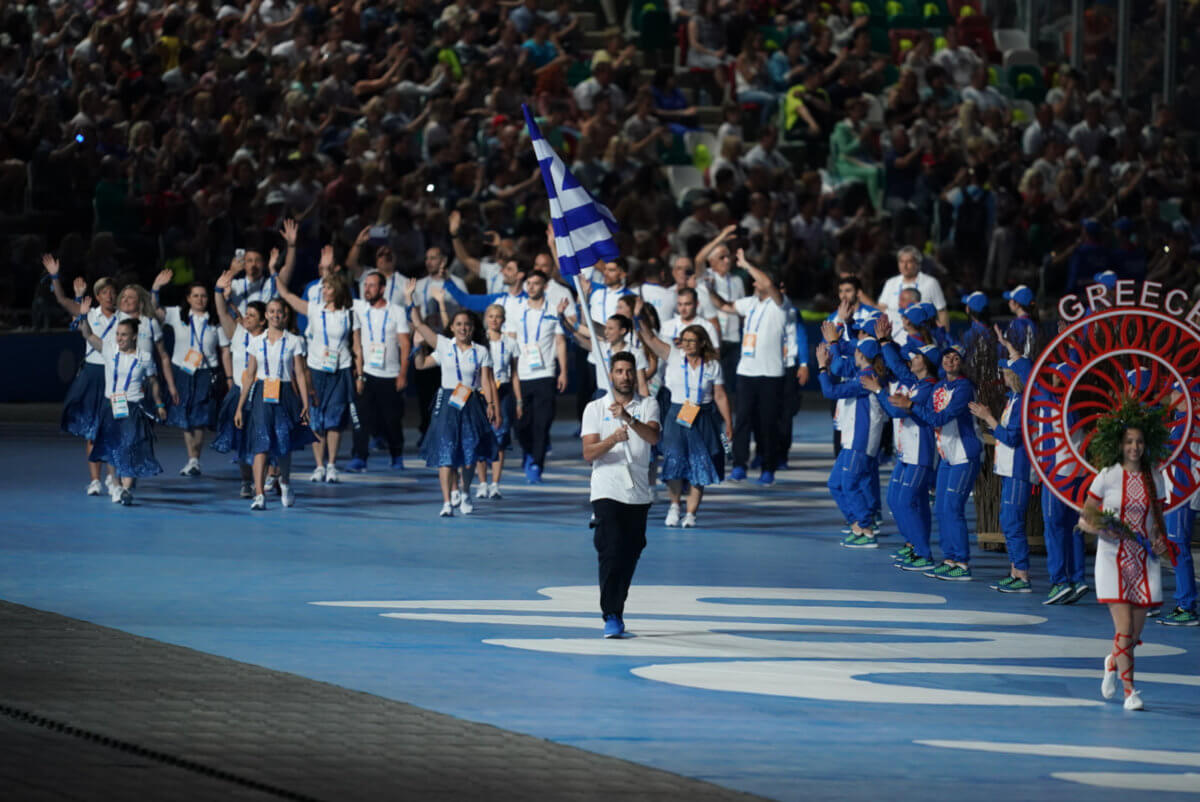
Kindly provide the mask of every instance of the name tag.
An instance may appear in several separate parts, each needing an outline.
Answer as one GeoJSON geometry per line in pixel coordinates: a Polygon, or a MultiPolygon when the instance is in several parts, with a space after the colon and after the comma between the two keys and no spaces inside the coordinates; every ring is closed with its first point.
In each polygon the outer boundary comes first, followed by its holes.
{"type": "Polygon", "coordinates": [[[451,396],[449,401],[450,405],[457,409],[462,409],[465,405],[472,394],[472,390],[464,384],[459,383],[456,387],[451,396]]]}
{"type": "Polygon", "coordinates": [[[754,357],[756,353],[757,343],[757,333],[746,333],[743,338],[742,349],[741,356],[754,357]]]}
{"type": "Polygon", "coordinates": [[[685,402],[681,407],[676,419],[677,423],[685,428],[692,428],[700,409],[699,405],[689,402],[685,402]]]}
{"type": "Polygon", "coordinates": [[[317,369],[326,372],[337,372],[339,364],[339,351],[316,345],[314,355],[317,369]]]}
{"type": "Polygon", "coordinates": [[[265,403],[274,404],[278,404],[280,400],[281,386],[281,379],[268,377],[263,380],[263,399],[265,403]]]}
{"type": "Polygon", "coordinates": [[[385,366],[385,343],[369,343],[367,346],[367,353],[366,355],[367,367],[377,370],[383,370],[385,366]]]}
{"type": "Polygon", "coordinates": [[[193,374],[200,369],[204,361],[203,353],[195,349],[190,349],[183,358],[183,362],[182,369],[189,374],[193,374]]]}
{"type": "Polygon", "coordinates": [[[129,417],[129,407],[127,397],[125,393],[114,393],[110,399],[114,419],[123,419],[129,417]]]}
{"type": "Polygon", "coordinates": [[[545,366],[540,349],[537,343],[527,343],[523,348],[523,352],[530,370],[543,370],[545,366]]]}

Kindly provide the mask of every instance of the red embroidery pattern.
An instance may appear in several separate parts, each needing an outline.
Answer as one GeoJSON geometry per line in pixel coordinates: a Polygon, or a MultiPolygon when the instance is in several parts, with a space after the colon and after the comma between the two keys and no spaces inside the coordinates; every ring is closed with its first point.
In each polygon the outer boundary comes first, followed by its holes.
{"type": "Polygon", "coordinates": [[[1119,588],[1118,598],[1136,605],[1147,606],[1152,603],[1146,570],[1146,554],[1144,549],[1135,541],[1123,540],[1118,547],[1117,561],[1119,588]]]}
{"type": "Polygon", "coordinates": [[[933,406],[935,411],[940,412],[946,409],[954,392],[943,386],[935,390],[933,394],[933,406]]]}
{"type": "Polygon", "coordinates": [[[1149,511],[1149,498],[1143,477],[1139,474],[1132,474],[1123,471],[1125,484],[1123,496],[1123,507],[1121,517],[1124,522],[1137,532],[1143,533],[1147,531],[1147,515],[1149,511]]]}

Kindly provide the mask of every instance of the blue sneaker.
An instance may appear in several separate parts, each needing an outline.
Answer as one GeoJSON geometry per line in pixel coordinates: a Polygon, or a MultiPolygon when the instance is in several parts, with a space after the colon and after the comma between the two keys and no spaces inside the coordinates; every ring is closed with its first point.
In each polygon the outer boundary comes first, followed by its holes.
{"type": "Polygon", "coordinates": [[[734,482],[740,482],[745,481],[747,477],[747,473],[745,467],[734,467],[729,477],[729,481],[734,482]]]}
{"type": "Polygon", "coordinates": [[[528,474],[528,470],[531,464],[532,465],[534,461],[531,454],[527,453],[523,455],[522,467],[528,474]]]}
{"type": "Polygon", "coordinates": [[[759,485],[768,486],[773,484],[775,480],[775,476],[774,472],[764,470],[757,482],[759,485]]]}
{"type": "Polygon", "coordinates": [[[356,457],[350,460],[345,466],[345,470],[354,473],[365,473],[367,470],[367,460],[356,457]]]}
{"type": "Polygon", "coordinates": [[[931,570],[935,568],[935,563],[930,559],[918,555],[914,552],[910,557],[895,564],[895,566],[905,571],[925,573],[927,575],[931,570]]]}
{"type": "Polygon", "coordinates": [[[623,624],[620,617],[616,615],[610,614],[604,616],[604,626],[603,637],[609,639],[620,638],[624,630],[623,624]]]}
{"type": "Polygon", "coordinates": [[[402,455],[391,458],[390,466],[391,470],[401,471],[406,469],[402,455]]]}
{"type": "Polygon", "coordinates": [[[536,464],[531,462],[525,472],[528,484],[542,484],[541,469],[536,464]]]}

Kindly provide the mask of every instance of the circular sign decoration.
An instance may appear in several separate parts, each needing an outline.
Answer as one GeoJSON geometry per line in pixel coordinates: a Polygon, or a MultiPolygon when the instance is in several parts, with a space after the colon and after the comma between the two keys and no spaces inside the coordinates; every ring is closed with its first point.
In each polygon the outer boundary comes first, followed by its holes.
{"type": "Polygon", "coordinates": [[[1124,397],[1133,397],[1142,405],[1163,407],[1168,415],[1170,457],[1161,465],[1169,479],[1166,512],[1187,502],[1200,485],[1200,333],[1180,320],[1154,310],[1127,307],[1094,313],[1067,326],[1036,359],[1022,398],[1022,424],[1025,444],[1033,465],[1045,488],[1068,506],[1082,510],[1089,485],[1098,470],[1086,457],[1098,420],[1118,407],[1124,397]]]}

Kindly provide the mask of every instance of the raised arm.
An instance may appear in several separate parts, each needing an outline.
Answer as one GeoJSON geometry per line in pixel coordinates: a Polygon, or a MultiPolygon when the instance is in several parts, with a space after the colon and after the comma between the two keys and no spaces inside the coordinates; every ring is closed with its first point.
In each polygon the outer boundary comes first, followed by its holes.
{"type": "Polygon", "coordinates": [[[86,315],[86,311],[81,311],[81,304],[87,289],[87,281],[81,277],[74,279],[73,289],[75,293],[75,300],[68,298],[61,287],[60,264],[58,260],[50,254],[43,254],[42,263],[50,277],[52,290],[57,301],[70,315],[75,316],[82,314],[86,315]]]}
{"type": "Polygon", "coordinates": [[[707,270],[708,264],[708,257],[712,250],[725,242],[733,236],[737,229],[737,225],[727,225],[718,235],[718,236],[703,246],[696,256],[694,264],[698,273],[702,270],[707,270]]]}
{"type": "MultiPolygon", "coordinates": [[[[653,354],[662,359],[667,359],[670,353],[671,345],[661,340],[649,325],[641,325],[635,327],[637,334],[645,345],[653,354]]],[[[635,315],[640,317],[645,302],[639,297],[635,304],[635,315]]]]}
{"type": "Polygon", "coordinates": [[[162,324],[165,320],[165,311],[160,302],[160,289],[171,282],[173,278],[173,270],[169,269],[163,269],[156,276],[152,284],[151,291],[151,296],[155,318],[162,324]]]}
{"type": "Polygon", "coordinates": [[[557,311],[564,329],[570,332],[575,341],[583,348],[588,351],[592,350],[591,332],[589,325],[572,325],[570,321],[573,319],[566,315],[566,311],[571,304],[570,300],[565,298],[560,301],[557,311]]]}
{"type": "Polygon", "coordinates": [[[228,338],[232,338],[237,325],[236,321],[230,311],[227,300],[227,295],[232,289],[233,274],[232,269],[221,274],[215,285],[214,302],[220,325],[228,338]]]}
{"type": "Polygon", "coordinates": [[[346,262],[346,269],[355,279],[359,278],[362,272],[362,267],[359,262],[360,251],[363,244],[368,241],[371,226],[369,225],[362,228],[356,237],[347,255],[346,262]]]}
{"type": "Polygon", "coordinates": [[[769,287],[769,297],[778,305],[782,305],[783,301],[782,293],[779,288],[776,282],[771,279],[765,272],[750,263],[745,256],[744,249],[740,248],[737,251],[737,259],[738,265],[749,272],[756,283],[760,283],[769,287]]]}
{"type": "Polygon", "coordinates": [[[277,277],[277,288],[287,285],[290,281],[295,266],[296,246],[298,235],[298,225],[295,220],[289,218],[283,221],[281,232],[287,246],[284,264],[277,277]]]}
{"type": "Polygon", "coordinates": [[[410,310],[410,318],[415,333],[419,335],[430,348],[436,348],[437,342],[437,334],[423,319],[419,308],[411,302],[416,283],[416,279],[409,278],[405,290],[406,300],[410,310]]]}
{"type": "Polygon", "coordinates": [[[82,317],[79,327],[79,332],[86,342],[94,349],[99,352],[103,350],[103,340],[93,332],[87,319],[87,315],[90,310],[91,305],[91,301],[90,297],[85,297],[79,305],[79,313],[82,317]]]}
{"type": "Polygon", "coordinates": [[[481,260],[470,255],[458,235],[461,226],[462,218],[461,214],[457,209],[450,213],[448,220],[448,227],[452,245],[456,258],[462,263],[469,273],[478,276],[480,275],[481,260]]]}

